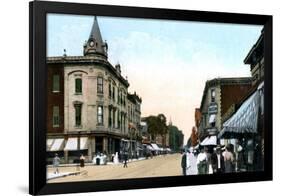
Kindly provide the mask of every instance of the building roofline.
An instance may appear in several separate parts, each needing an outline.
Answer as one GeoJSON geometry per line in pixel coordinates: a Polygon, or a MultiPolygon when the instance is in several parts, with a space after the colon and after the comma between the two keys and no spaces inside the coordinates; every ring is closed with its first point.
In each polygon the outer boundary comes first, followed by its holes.
{"type": "Polygon", "coordinates": [[[203,104],[207,94],[208,89],[215,86],[220,85],[228,85],[245,84],[251,84],[252,82],[252,77],[231,77],[227,78],[215,78],[211,80],[208,80],[206,81],[200,106],[200,111],[202,111],[203,104]]]}
{"type": "Polygon", "coordinates": [[[122,75],[118,73],[114,66],[112,65],[106,60],[102,57],[100,57],[97,55],[93,56],[61,56],[51,57],[47,57],[47,64],[49,65],[53,64],[62,65],[80,64],[78,65],[84,64],[86,65],[95,63],[98,64],[102,65],[105,67],[116,77],[127,87],[129,87],[129,83],[122,75]]]}
{"type": "Polygon", "coordinates": [[[261,31],[261,34],[256,42],[252,47],[246,56],[243,62],[246,64],[250,64],[252,63],[251,58],[254,53],[254,51],[255,51],[260,47],[263,42],[264,34],[264,27],[261,31]]]}

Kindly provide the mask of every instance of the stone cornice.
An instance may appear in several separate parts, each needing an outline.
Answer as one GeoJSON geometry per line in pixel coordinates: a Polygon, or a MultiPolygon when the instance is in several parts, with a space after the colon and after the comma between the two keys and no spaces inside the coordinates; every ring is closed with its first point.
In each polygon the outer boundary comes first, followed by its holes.
{"type": "Polygon", "coordinates": [[[101,66],[105,68],[109,71],[118,79],[128,88],[129,86],[129,84],[127,80],[120,74],[117,71],[108,61],[104,59],[104,57],[97,55],[93,55],[95,56],[63,56],[51,57],[47,57],[47,63],[49,67],[49,65],[74,66],[84,66],[91,65],[91,67],[94,63],[97,66],[101,66]]]}

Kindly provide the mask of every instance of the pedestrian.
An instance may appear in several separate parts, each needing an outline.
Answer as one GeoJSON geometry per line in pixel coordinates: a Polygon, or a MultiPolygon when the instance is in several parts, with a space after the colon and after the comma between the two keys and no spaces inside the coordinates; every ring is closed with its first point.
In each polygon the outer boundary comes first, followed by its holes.
{"type": "Polygon", "coordinates": [[[231,147],[228,145],[227,144],[226,149],[223,153],[224,160],[225,172],[225,173],[229,173],[233,172],[233,167],[234,157],[231,151],[231,147]]]}
{"type": "Polygon", "coordinates": [[[82,169],[85,165],[85,156],[84,158],[83,154],[81,154],[80,159],[80,166],[82,169]]]}
{"type": "Polygon", "coordinates": [[[59,173],[59,169],[58,169],[60,162],[60,158],[59,158],[57,153],[56,153],[54,158],[53,159],[53,165],[55,172],[54,170],[54,174],[58,173],[57,174],[59,173]]]}
{"type": "Polygon", "coordinates": [[[124,155],[124,163],[123,168],[127,167],[125,168],[129,167],[127,166],[127,162],[128,156],[126,152],[124,155]]]}
{"type": "Polygon", "coordinates": [[[203,148],[201,148],[200,152],[197,157],[197,162],[198,174],[206,174],[208,173],[207,160],[206,150],[203,148]]]}
{"type": "Polygon", "coordinates": [[[212,154],[211,161],[212,165],[213,173],[223,173],[225,169],[224,157],[222,155],[220,147],[218,147],[214,150],[216,151],[212,154]]]}
{"type": "Polygon", "coordinates": [[[244,163],[244,158],[243,153],[244,155],[244,150],[240,142],[241,141],[237,141],[237,171],[241,171],[242,167],[243,169],[244,163]]]}
{"type": "Polygon", "coordinates": [[[187,165],[186,164],[187,156],[185,152],[183,152],[182,155],[181,163],[182,171],[183,175],[186,176],[186,167],[187,165]]]}

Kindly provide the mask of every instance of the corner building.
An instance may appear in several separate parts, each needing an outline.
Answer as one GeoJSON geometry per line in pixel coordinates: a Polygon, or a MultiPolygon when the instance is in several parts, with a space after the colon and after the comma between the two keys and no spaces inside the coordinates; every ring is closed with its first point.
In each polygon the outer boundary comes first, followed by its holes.
{"type": "MultiPolygon", "coordinates": [[[[78,158],[80,153],[82,153],[87,156],[90,161],[96,153],[115,154],[116,152],[121,153],[123,144],[121,142],[130,139],[128,115],[128,91],[129,83],[121,74],[121,68],[120,64],[113,66],[109,63],[107,54],[108,48],[107,43],[102,40],[102,38],[96,16],[88,39],[83,46],[83,56],[68,56],[65,54],[59,57],[47,57],[48,73],[48,91],[47,148],[51,157],[54,152],[58,153],[65,158],[64,162],[69,163],[78,158]]],[[[139,109],[141,101],[137,103],[139,109]]],[[[136,124],[140,124],[140,117],[139,120],[136,124]]]]}

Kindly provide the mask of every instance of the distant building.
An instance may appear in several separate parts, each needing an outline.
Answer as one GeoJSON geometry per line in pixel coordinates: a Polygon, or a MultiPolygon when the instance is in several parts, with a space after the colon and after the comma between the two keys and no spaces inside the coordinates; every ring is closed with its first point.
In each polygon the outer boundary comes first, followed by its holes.
{"type": "Polygon", "coordinates": [[[252,80],[251,77],[242,77],[240,78],[216,78],[212,80],[207,81],[204,89],[203,96],[201,101],[200,110],[200,115],[198,111],[197,114],[198,116],[201,116],[199,128],[199,137],[201,141],[207,136],[216,135],[220,132],[222,128],[222,124],[227,117],[227,116],[231,114],[231,111],[229,111],[229,108],[234,107],[235,109],[235,104],[240,102],[245,95],[247,95],[252,86],[251,84],[252,80]]]}
{"type": "Polygon", "coordinates": [[[71,162],[79,157],[80,152],[87,156],[88,160],[92,160],[93,156],[97,153],[102,153],[111,154],[122,151],[122,147],[131,140],[131,131],[135,129],[134,134],[139,135],[141,100],[136,94],[132,95],[128,93],[129,82],[121,74],[121,64],[113,66],[108,60],[108,47],[107,43],[103,41],[96,16],[88,39],[83,46],[83,56],[67,56],[66,53],[62,56],[52,57],[47,57],[48,82],[47,113],[47,148],[49,157],[53,156],[54,152],[58,153],[65,158],[65,162],[71,162]]]}

